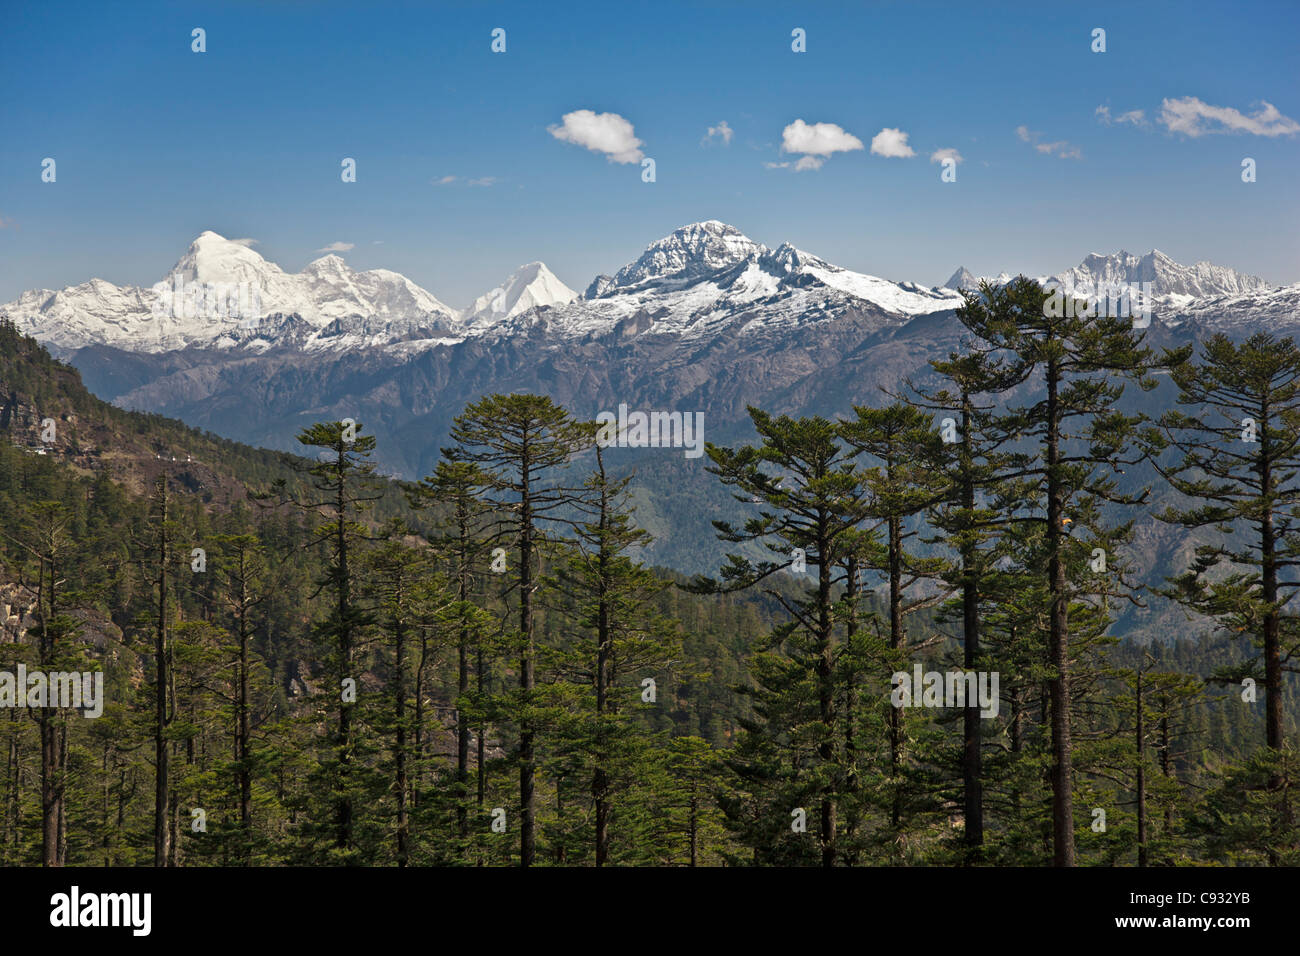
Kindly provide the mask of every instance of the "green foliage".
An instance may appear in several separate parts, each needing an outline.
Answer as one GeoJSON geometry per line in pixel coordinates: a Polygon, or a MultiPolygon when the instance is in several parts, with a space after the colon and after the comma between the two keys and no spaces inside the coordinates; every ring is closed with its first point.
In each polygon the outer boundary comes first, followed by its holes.
{"type": "Polygon", "coordinates": [[[719,488],[751,509],[747,521],[715,525],[733,553],[714,581],[646,567],[637,558],[648,538],[625,476],[609,473],[594,428],[540,395],[490,395],[466,409],[435,472],[416,486],[379,478],[370,463],[376,442],[357,424],[322,421],[301,434],[308,459],[242,447],[158,417],[119,411],[87,395],[74,372],[2,322],[0,329],[0,671],[40,667],[103,673],[103,716],[0,707],[0,863],[128,866],[156,862],[161,820],[167,865],[1045,865],[1058,856],[1056,706],[1069,712],[1068,779],[1076,862],[1093,865],[1297,864],[1294,674],[1294,485],[1300,365],[1290,340],[1210,341],[1198,364],[1183,351],[1167,357],[1184,409],[1141,432],[1142,446],[1183,500],[1166,518],[1217,535],[1167,591],[1219,630],[1158,643],[1117,642],[1108,633],[1119,603],[1163,600],[1126,586],[1126,521],[1112,471],[1131,462],[1141,423],[1113,411],[1124,377],[1141,379],[1148,359],[1130,328],[1044,314],[1041,289],[1022,281],[972,299],[963,317],[981,345],[934,366],[945,381],[880,408],[847,408],[844,420],[781,417],[753,408],[754,444],[707,450],[719,488]],[[998,672],[998,715],[969,722],[970,707],[891,707],[891,675],[921,670],[998,672]],[[1022,387],[1047,366],[1059,370],[1056,412],[1022,387]],[[1254,410],[1260,447],[1240,448],[1240,420],[1254,410]],[[966,822],[977,805],[984,825],[973,843],[966,822]],[[59,425],[53,444],[37,434],[46,416],[59,425]],[[1063,661],[1070,673],[1069,694],[1054,696],[1063,661]],[[955,442],[942,439],[943,417],[957,423],[955,442]]]}

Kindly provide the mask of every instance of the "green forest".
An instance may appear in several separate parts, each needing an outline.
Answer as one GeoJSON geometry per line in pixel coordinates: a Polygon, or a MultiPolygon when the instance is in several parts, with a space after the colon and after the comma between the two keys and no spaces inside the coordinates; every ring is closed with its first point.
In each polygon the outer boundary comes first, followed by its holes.
{"type": "Polygon", "coordinates": [[[5,323],[0,333],[0,673],[103,674],[102,711],[21,703],[27,688],[0,695],[0,863],[10,866],[1258,866],[1300,864],[1295,656],[1300,622],[1291,605],[1300,574],[1300,350],[1290,339],[1217,337],[1156,353],[1127,319],[1055,313],[1039,284],[1023,278],[965,295],[966,350],[932,363],[935,378],[824,419],[751,408],[752,440],[731,448],[711,444],[698,462],[747,515],[713,523],[730,556],[715,574],[691,577],[646,564],[627,474],[596,428],[541,394],[489,394],[460,411],[435,471],[415,483],[379,475],[364,422],[323,420],[300,433],[300,456],[249,448],[157,416],[123,411],[89,395],[76,372],[5,323]],[[1160,520],[1200,536],[1192,562],[1156,588],[1140,585],[1125,546],[1154,489],[1135,490],[1118,476],[1142,464],[1162,483],[1160,520]],[[1123,608],[1163,602],[1184,608],[1188,633],[1154,639],[1110,634],[1123,608]],[[1154,415],[1123,411],[1122,394],[1153,389],[1158,375],[1177,387],[1177,406],[1154,415]]]}

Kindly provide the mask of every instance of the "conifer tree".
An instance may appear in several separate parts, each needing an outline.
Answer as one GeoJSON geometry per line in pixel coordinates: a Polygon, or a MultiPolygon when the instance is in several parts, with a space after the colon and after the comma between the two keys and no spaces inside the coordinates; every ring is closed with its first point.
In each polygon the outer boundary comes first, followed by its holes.
{"type": "Polygon", "coordinates": [[[1044,525],[1044,564],[1049,608],[1047,646],[1052,762],[1051,771],[1053,860],[1058,867],[1075,865],[1070,624],[1070,604],[1079,587],[1071,582],[1071,564],[1080,568],[1078,552],[1085,535],[1112,561],[1128,526],[1104,527],[1100,504],[1139,504],[1146,495],[1120,493],[1113,476],[1141,457],[1131,452],[1141,418],[1117,410],[1127,379],[1137,380],[1145,390],[1155,386],[1147,377],[1151,355],[1142,345],[1143,334],[1128,319],[1093,314],[1095,309],[1043,290],[1035,281],[1021,277],[1003,286],[983,283],[978,294],[968,293],[956,316],[970,332],[1024,376],[1020,381],[1032,390],[1027,404],[1008,407],[1002,427],[1017,434],[1023,450],[1015,459],[1013,476],[1031,480],[1035,492],[1017,517],[1044,525]]]}
{"type": "Polygon", "coordinates": [[[284,480],[277,483],[276,492],[316,520],[314,535],[329,555],[324,572],[318,580],[318,593],[327,591],[331,600],[327,617],[317,626],[316,635],[325,652],[327,691],[337,703],[331,757],[321,765],[333,803],[333,848],[338,860],[355,861],[358,849],[354,835],[355,824],[353,699],[348,689],[359,687],[361,674],[355,672],[355,649],[362,630],[370,621],[370,613],[356,601],[354,555],[371,537],[361,519],[379,497],[371,457],[376,445],[374,436],[361,434],[362,425],[348,421],[320,422],[300,432],[297,440],[307,448],[320,450],[318,460],[305,467],[311,490],[305,495],[290,493],[284,480]]]}
{"type": "MultiPolygon", "coordinates": [[[[47,674],[58,669],[68,651],[63,645],[76,631],[76,622],[63,612],[65,576],[73,543],[68,532],[72,516],[59,501],[40,501],[32,507],[25,538],[19,541],[5,534],[32,563],[36,581],[22,579],[19,584],[30,597],[37,628],[37,666],[47,674]]],[[[67,731],[66,714],[51,700],[39,709],[37,717],[40,739],[40,787],[42,827],[42,862],[44,866],[63,866],[66,861],[66,821],[67,731]]]]}
{"type": "MultiPolygon", "coordinates": [[[[948,381],[928,391],[909,385],[912,395],[906,400],[941,417],[940,436],[946,447],[946,486],[941,500],[927,510],[927,521],[940,535],[929,541],[946,543],[957,559],[941,573],[948,585],[958,590],[964,668],[971,672],[981,668],[983,661],[980,634],[981,603],[990,596],[1000,534],[1009,519],[1007,503],[1017,498],[1003,478],[1009,462],[1005,447],[1010,436],[998,429],[993,411],[997,405],[980,394],[1005,390],[1022,377],[1019,370],[992,356],[975,341],[967,341],[963,353],[950,353],[947,359],[930,362],[933,369],[948,381]]],[[[977,702],[968,700],[964,709],[961,758],[963,801],[963,837],[969,861],[977,860],[984,841],[984,790],[983,749],[984,725],[977,702]]]]}
{"type": "Polygon", "coordinates": [[[237,781],[239,813],[243,860],[246,865],[251,861],[253,851],[252,786],[254,759],[252,751],[253,707],[250,690],[253,661],[252,640],[255,624],[254,616],[268,598],[266,560],[257,536],[248,534],[218,536],[212,540],[220,549],[215,569],[221,580],[222,600],[232,620],[236,648],[234,710],[234,767],[237,781]]]}
{"type": "MultiPolygon", "coordinates": [[[[757,506],[758,514],[739,526],[714,520],[720,539],[735,544],[759,546],[758,559],[732,552],[721,572],[722,587],[733,590],[760,586],[782,606],[790,621],[775,628],[753,661],[755,720],[741,722],[746,731],[732,767],[757,790],[748,808],[731,801],[731,821],[759,859],[771,854],[775,834],[787,831],[790,814],[811,803],[817,811],[818,861],[828,867],[837,861],[836,818],[837,795],[844,785],[843,751],[838,746],[835,675],[837,628],[842,624],[835,591],[844,585],[844,563],[850,548],[861,545],[856,530],[867,514],[867,495],[853,450],[843,442],[840,426],[823,418],[776,418],[752,406],[748,409],[761,443],[734,449],[709,445],[710,469],[740,502],[757,506]],[[775,585],[774,575],[788,571],[799,579],[811,568],[814,580],[795,597],[775,585]]],[[[720,588],[702,580],[696,588],[720,588]]]]}
{"type": "Polygon", "coordinates": [[[591,445],[595,431],[547,397],[524,394],[497,395],[470,404],[454,422],[450,434],[455,447],[443,450],[449,460],[479,464],[490,480],[487,499],[501,516],[506,539],[516,548],[513,571],[518,607],[519,694],[517,704],[520,795],[520,865],[532,866],[536,856],[536,735],[534,593],[538,585],[538,561],[556,528],[575,524],[570,511],[582,488],[564,484],[559,473],[575,454],[591,445]]]}
{"type": "Polygon", "coordinates": [[[143,546],[150,547],[156,564],[154,572],[153,647],[153,679],[154,809],[153,842],[155,867],[172,866],[175,860],[174,831],[170,818],[173,801],[170,764],[170,726],[175,714],[171,696],[171,648],[169,639],[173,612],[173,585],[171,564],[175,561],[174,541],[177,535],[177,528],[170,511],[169,480],[165,474],[157,479],[151,502],[151,525],[149,539],[143,546]]]}
{"type": "MultiPolygon", "coordinates": [[[[860,559],[866,567],[882,572],[887,583],[888,645],[897,657],[894,667],[899,669],[908,658],[905,617],[940,600],[935,596],[906,598],[906,593],[920,580],[937,576],[942,566],[936,558],[920,558],[907,544],[919,534],[915,527],[908,527],[910,520],[942,499],[947,488],[940,467],[942,440],[929,413],[898,401],[880,409],[855,405],[855,417],[842,425],[845,441],[866,459],[863,475],[869,498],[866,522],[884,527],[884,538],[865,550],[860,559]]],[[[905,782],[903,713],[896,706],[889,711],[890,795],[890,825],[896,833],[903,825],[905,782]]]]}
{"type": "Polygon", "coordinates": [[[652,605],[653,598],[668,585],[635,559],[634,552],[651,542],[650,534],[636,526],[626,497],[630,476],[611,478],[606,470],[604,449],[595,447],[595,470],[586,483],[586,494],[574,503],[585,519],[576,526],[567,556],[547,583],[560,597],[576,631],[558,663],[569,680],[576,681],[591,694],[575,727],[578,739],[569,746],[588,757],[593,815],[594,864],[598,867],[610,862],[610,822],[613,803],[631,775],[637,748],[624,700],[639,692],[639,686],[621,684],[629,677],[655,672],[662,678],[662,669],[674,656],[677,643],[673,627],[652,605]]]}
{"type": "Polygon", "coordinates": [[[1166,352],[1165,361],[1179,390],[1178,404],[1190,411],[1170,410],[1151,434],[1157,448],[1174,447],[1182,457],[1159,470],[1177,492],[1194,500],[1192,508],[1167,508],[1162,519],[1189,529],[1216,529],[1222,540],[1198,546],[1193,567],[1175,579],[1169,595],[1235,633],[1250,633],[1261,650],[1262,674],[1254,663],[1223,679],[1253,676],[1266,692],[1265,744],[1279,750],[1284,742],[1283,672],[1298,670],[1290,662],[1300,650],[1300,628],[1286,611],[1300,586],[1290,569],[1300,566],[1300,350],[1293,341],[1260,333],[1239,344],[1217,334],[1204,343],[1201,363],[1192,362],[1192,346],[1166,352]],[[1229,573],[1214,581],[1214,571],[1229,568],[1229,573]]]}
{"type": "MultiPolygon", "coordinates": [[[[500,536],[492,527],[494,516],[492,506],[483,498],[491,478],[473,462],[441,459],[433,474],[423,479],[412,498],[416,507],[442,506],[444,516],[430,545],[444,559],[455,590],[455,600],[444,612],[456,634],[457,660],[456,738],[457,830],[462,842],[469,838],[469,757],[471,738],[471,676],[476,673],[481,684],[484,661],[484,644],[490,625],[483,610],[473,602],[475,577],[485,568],[484,555],[500,536]]],[[[422,732],[423,668],[417,674],[416,733],[422,732]]],[[[485,726],[478,725],[480,774],[485,726]]]]}
{"type": "Polygon", "coordinates": [[[394,801],[394,858],[399,867],[409,866],[412,854],[409,803],[410,788],[410,742],[413,736],[413,723],[408,712],[411,638],[417,629],[431,621],[437,612],[436,604],[444,584],[439,576],[431,575],[424,554],[401,542],[402,528],[391,523],[386,530],[385,540],[365,555],[369,590],[375,605],[376,624],[388,638],[392,656],[387,660],[388,686],[392,704],[391,719],[381,722],[381,729],[391,730],[392,780],[389,789],[394,801]]]}
{"type": "MultiPolygon", "coordinates": [[[[1265,745],[1270,752],[1253,765],[1291,770],[1296,762],[1280,754],[1286,745],[1284,709],[1285,673],[1300,671],[1292,661],[1300,649],[1300,618],[1288,611],[1300,585],[1293,571],[1300,563],[1300,350],[1292,339],[1260,333],[1239,344],[1219,333],[1203,343],[1201,362],[1192,362],[1192,346],[1167,351],[1164,358],[1177,388],[1180,410],[1167,411],[1150,437],[1157,451],[1170,446],[1182,455],[1172,465],[1156,465],[1173,488],[1193,502],[1188,508],[1169,507],[1161,517],[1190,530],[1213,529],[1220,539],[1197,546],[1192,567],[1173,579],[1166,594],[1232,632],[1250,634],[1261,655],[1215,675],[1220,682],[1256,681],[1265,691],[1265,745]]],[[[1276,837],[1294,840],[1293,813],[1285,793],[1296,780],[1277,774],[1267,781],[1277,819],[1267,826],[1276,837]]],[[[1270,850],[1270,859],[1276,862],[1287,854],[1270,850]]]]}

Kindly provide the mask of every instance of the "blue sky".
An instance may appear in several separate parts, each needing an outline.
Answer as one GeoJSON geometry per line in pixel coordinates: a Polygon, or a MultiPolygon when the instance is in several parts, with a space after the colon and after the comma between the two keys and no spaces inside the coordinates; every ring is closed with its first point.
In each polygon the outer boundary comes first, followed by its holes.
{"type": "Polygon", "coordinates": [[[849,269],[938,285],[960,264],[976,273],[1057,271],[1094,252],[1162,250],[1182,262],[1208,259],[1285,283],[1300,281],[1300,114],[1300,4],[1293,3],[727,3],[255,3],[11,3],[0,36],[0,302],[28,288],[58,288],[97,276],[125,285],[157,282],[202,229],[257,241],[260,254],[295,272],[335,242],[351,266],[401,271],[452,306],[463,306],[522,263],[540,258],[575,289],[635,258],[647,243],[690,221],[720,218],[772,247],[785,240],[849,269]],[[631,124],[641,152],[655,161],[656,182],[643,183],[640,162],[621,163],[551,133],[578,110],[617,114],[631,124]],[[821,168],[794,171],[802,154],[782,151],[783,131],[796,122],[833,124],[864,147],[820,156],[821,168]],[[872,140],[884,129],[906,132],[911,158],[873,154],[872,140]],[[958,150],[957,182],[943,184],[934,151],[958,150]],[[343,157],[357,159],[357,183],[339,180],[343,157]],[[207,53],[191,53],[192,28],[205,28],[207,53]],[[57,182],[40,182],[44,157],[57,160],[57,182]],[[1241,182],[1242,158],[1257,161],[1257,182],[1241,182]],[[490,32],[506,29],[506,53],[492,54],[490,32]],[[807,53],[791,52],[793,28],[806,30],[807,53]],[[1106,29],[1106,53],[1090,51],[1095,27],[1106,29]]]}

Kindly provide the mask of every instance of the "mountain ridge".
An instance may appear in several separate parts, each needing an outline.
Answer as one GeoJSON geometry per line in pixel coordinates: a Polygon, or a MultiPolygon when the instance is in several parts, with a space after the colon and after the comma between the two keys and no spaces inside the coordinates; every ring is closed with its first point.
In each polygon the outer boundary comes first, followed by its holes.
{"type": "MultiPolygon", "coordinates": [[[[106,345],[132,352],[159,353],[198,347],[262,352],[282,347],[309,352],[380,348],[403,356],[482,335],[498,341],[537,326],[561,338],[654,333],[700,339],[732,331],[750,336],[791,329],[858,311],[876,311],[883,323],[900,325],[917,316],[959,308],[961,292],[977,291],[980,279],[962,266],[939,288],[889,280],[845,269],[784,242],[772,250],[718,219],[686,224],[654,242],[612,276],[596,276],[580,296],[538,260],[519,267],[503,283],[458,312],[398,272],[382,269],[355,271],[333,253],[315,259],[297,273],[287,273],[240,240],[229,240],[208,229],[200,233],[162,281],[149,288],[122,286],[97,278],[59,290],[31,290],[0,308],[23,331],[60,350],[106,345]],[[191,282],[203,287],[196,296],[186,290],[191,282]]],[[[1261,278],[1203,261],[1185,267],[1157,250],[1140,256],[1122,250],[1108,255],[1089,253],[1078,266],[1038,279],[1084,293],[1112,285],[1151,282],[1161,316],[1170,321],[1207,303],[1233,298],[1226,308],[1262,317],[1287,313],[1295,297],[1261,278]]],[[[991,281],[1010,281],[1005,271],[991,281]]]]}

